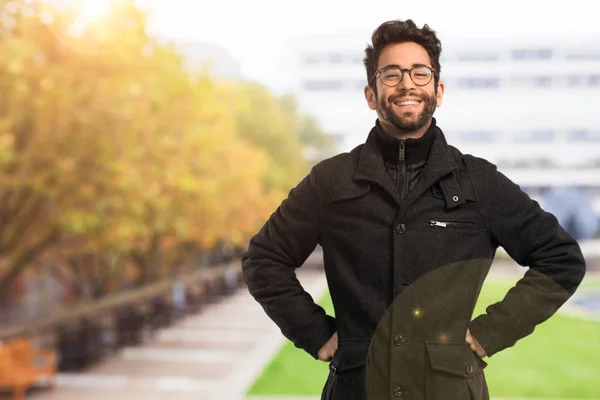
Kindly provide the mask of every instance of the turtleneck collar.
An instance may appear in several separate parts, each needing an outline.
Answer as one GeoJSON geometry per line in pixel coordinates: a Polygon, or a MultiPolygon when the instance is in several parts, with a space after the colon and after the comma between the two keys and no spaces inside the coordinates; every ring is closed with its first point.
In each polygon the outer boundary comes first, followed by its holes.
{"type": "MultiPolygon", "coordinates": [[[[437,131],[435,118],[432,118],[431,124],[428,130],[421,138],[415,139],[406,139],[406,160],[407,164],[416,164],[424,162],[427,160],[431,147],[437,131]]],[[[393,137],[385,132],[377,119],[376,124],[376,128],[378,143],[385,161],[388,162],[397,163],[399,155],[399,147],[400,139],[393,137]]]]}

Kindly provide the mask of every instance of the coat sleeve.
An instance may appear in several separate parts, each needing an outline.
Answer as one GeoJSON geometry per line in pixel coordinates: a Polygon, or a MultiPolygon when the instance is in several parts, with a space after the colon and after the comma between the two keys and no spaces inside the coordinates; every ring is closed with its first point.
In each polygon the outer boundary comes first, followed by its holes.
{"type": "Polygon", "coordinates": [[[490,231],[496,244],[503,247],[510,256],[522,266],[528,266],[526,273],[506,295],[503,300],[488,307],[485,314],[476,317],[470,324],[469,328],[489,356],[514,345],[518,340],[532,333],[537,325],[551,317],[573,294],[585,275],[585,261],[578,244],[559,224],[555,216],[545,211],[514,183],[501,173],[492,165],[486,180],[486,188],[481,195],[483,214],[487,216],[490,231]]]}
{"type": "Polygon", "coordinates": [[[293,342],[296,347],[303,349],[316,359],[319,350],[335,331],[335,319],[327,314],[302,287],[295,274],[295,269],[301,266],[314,250],[319,240],[321,213],[315,168],[296,187],[291,190],[288,196],[271,216],[259,232],[250,240],[249,247],[242,260],[243,276],[251,294],[261,305],[267,314],[278,326],[284,336],[293,342]]]}

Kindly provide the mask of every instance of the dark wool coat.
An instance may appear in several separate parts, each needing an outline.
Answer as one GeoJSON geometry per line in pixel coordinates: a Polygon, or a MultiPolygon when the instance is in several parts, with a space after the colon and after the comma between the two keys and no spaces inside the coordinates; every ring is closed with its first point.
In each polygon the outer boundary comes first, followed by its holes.
{"type": "Polygon", "coordinates": [[[486,362],[476,356],[465,341],[467,327],[490,356],[513,345],[549,317],[574,293],[585,273],[585,263],[578,244],[561,228],[556,219],[487,161],[461,152],[448,144],[434,120],[427,136],[431,142],[425,163],[418,169],[405,165],[405,141],[380,142],[381,130],[377,123],[365,143],[352,150],[321,162],[298,184],[252,240],[242,262],[243,274],[250,292],[287,338],[316,358],[318,350],[337,330],[339,337],[338,350],[330,364],[331,371],[323,392],[323,398],[339,400],[368,399],[453,400],[490,398],[483,373],[486,362]],[[529,269],[502,301],[487,308],[486,313],[471,320],[474,306],[498,246],[503,247],[514,260],[529,269]],[[323,247],[324,267],[337,318],[327,315],[302,288],[295,275],[295,269],[301,266],[319,243],[323,247]],[[399,154],[397,169],[385,163],[391,146],[393,154],[399,154]]]}

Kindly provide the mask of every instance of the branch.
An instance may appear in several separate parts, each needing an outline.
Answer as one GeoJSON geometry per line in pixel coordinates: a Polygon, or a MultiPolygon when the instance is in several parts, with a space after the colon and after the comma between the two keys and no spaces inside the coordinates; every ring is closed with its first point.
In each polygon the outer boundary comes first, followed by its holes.
{"type": "Polygon", "coordinates": [[[33,195],[28,198],[24,198],[29,195],[25,193],[22,199],[19,197],[19,204],[24,204],[14,211],[14,216],[10,219],[14,220],[14,226],[11,232],[7,233],[7,239],[3,247],[5,251],[9,252],[16,248],[25,235],[27,231],[38,218],[44,206],[44,199],[40,196],[33,195]]]}
{"type": "Polygon", "coordinates": [[[10,287],[23,271],[40,255],[49,247],[53,244],[57,242],[60,236],[60,231],[55,228],[49,232],[36,244],[27,250],[22,252],[8,265],[6,275],[5,273],[0,282],[0,298],[3,297],[10,287]]]}

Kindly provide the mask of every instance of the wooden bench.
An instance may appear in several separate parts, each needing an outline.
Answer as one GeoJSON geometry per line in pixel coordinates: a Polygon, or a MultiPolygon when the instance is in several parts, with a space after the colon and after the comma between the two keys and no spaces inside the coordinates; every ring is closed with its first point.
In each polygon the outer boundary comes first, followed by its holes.
{"type": "Polygon", "coordinates": [[[56,375],[57,359],[56,351],[48,350],[39,350],[34,348],[28,339],[18,338],[9,341],[3,345],[0,345],[0,389],[9,390],[13,393],[12,400],[23,400],[27,389],[36,385],[42,378],[46,378],[50,387],[54,387],[56,375]]]}

